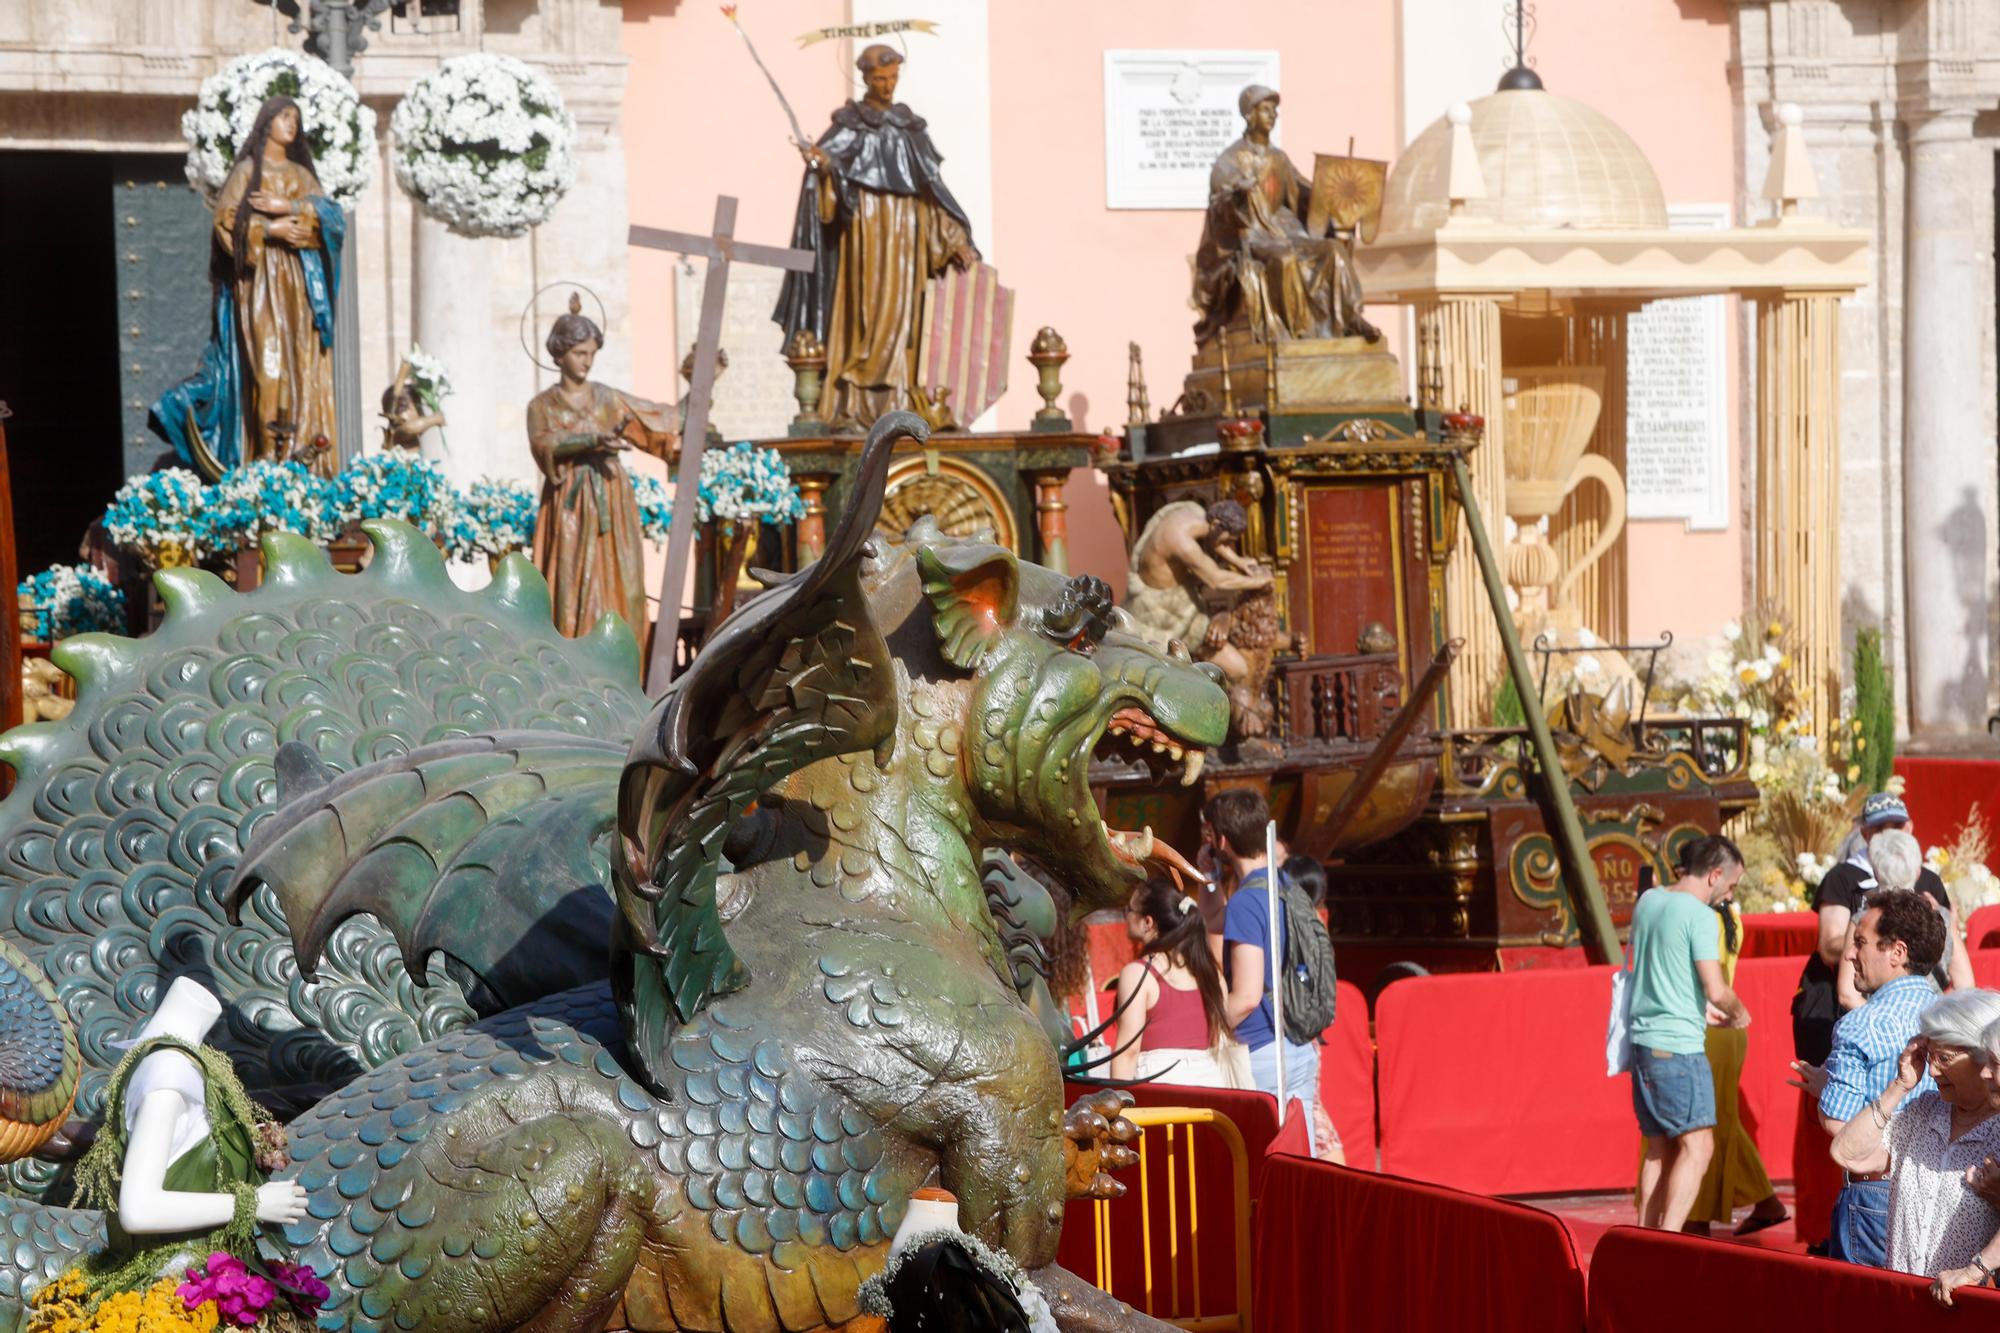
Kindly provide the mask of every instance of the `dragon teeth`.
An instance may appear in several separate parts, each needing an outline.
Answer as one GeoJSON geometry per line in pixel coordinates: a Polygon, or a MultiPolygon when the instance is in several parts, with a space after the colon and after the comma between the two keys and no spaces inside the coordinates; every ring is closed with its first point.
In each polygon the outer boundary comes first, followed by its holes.
{"type": "Polygon", "coordinates": [[[1185,787],[1195,783],[1204,765],[1206,754],[1205,750],[1197,748],[1187,752],[1185,769],[1180,784],[1185,787]]]}

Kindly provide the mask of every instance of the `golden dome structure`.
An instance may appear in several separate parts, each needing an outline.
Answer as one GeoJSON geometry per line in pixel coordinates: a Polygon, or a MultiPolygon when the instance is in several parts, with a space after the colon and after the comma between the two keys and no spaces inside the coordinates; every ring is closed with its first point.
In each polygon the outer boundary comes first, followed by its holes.
{"type": "MultiPolygon", "coordinates": [[[[1486,188],[1485,197],[1466,200],[1459,216],[1512,229],[1665,229],[1668,224],[1664,193],[1652,166],[1635,142],[1615,123],[1586,104],[1538,89],[1500,91],[1469,103],[1471,139],[1486,188]]],[[[1451,215],[1447,192],[1453,145],[1453,123],[1443,116],[1421,133],[1389,170],[1380,229],[1384,237],[1436,229],[1451,215]]]]}

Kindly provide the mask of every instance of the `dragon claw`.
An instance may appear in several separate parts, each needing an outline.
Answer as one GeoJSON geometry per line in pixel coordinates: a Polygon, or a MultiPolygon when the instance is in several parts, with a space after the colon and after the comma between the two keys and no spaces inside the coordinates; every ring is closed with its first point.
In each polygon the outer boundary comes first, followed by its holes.
{"type": "Polygon", "coordinates": [[[1079,1098],[1064,1115],[1063,1126],[1067,1195],[1071,1198],[1111,1199],[1123,1195],[1126,1187],[1106,1173],[1132,1166],[1138,1159],[1137,1150],[1130,1146],[1139,1139],[1141,1130],[1121,1113],[1135,1103],[1132,1094],[1122,1089],[1105,1089],[1079,1098]]]}

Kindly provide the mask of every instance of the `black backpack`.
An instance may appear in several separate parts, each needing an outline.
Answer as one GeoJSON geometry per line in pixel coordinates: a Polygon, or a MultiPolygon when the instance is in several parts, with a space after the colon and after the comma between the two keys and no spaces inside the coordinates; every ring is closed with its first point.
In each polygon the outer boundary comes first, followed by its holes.
{"type": "Polygon", "coordinates": [[[1313,908],[1305,892],[1280,875],[1280,895],[1285,917],[1281,979],[1283,987],[1283,1022],[1287,1038],[1295,1045],[1315,1045],[1335,1020],[1337,1002],[1335,961],[1328,930],[1313,908]]]}

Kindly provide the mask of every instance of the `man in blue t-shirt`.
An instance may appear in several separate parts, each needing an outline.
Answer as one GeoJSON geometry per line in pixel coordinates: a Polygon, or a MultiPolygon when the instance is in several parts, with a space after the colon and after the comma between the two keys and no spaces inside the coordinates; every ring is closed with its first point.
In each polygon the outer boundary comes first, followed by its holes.
{"type": "Polygon", "coordinates": [[[1633,910],[1630,929],[1630,973],[1627,984],[1633,1106],[1645,1144],[1637,1200],[1640,1225],[1677,1231],[1684,1225],[1714,1151],[1715,1086],[1705,1047],[1708,1024],[1747,1027],[1750,1016],[1723,976],[1719,958],[1719,927],[1713,905],[1727,897],[1744,870],[1741,854],[1729,839],[1714,835],[1691,842],[1682,853],[1681,875],[1676,884],[1642,893],[1633,910]]]}
{"type": "MultiPolygon", "coordinates": [[[[1278,1087],[1278,1038],[1273,1022],[1270,897],[1265,837],[1270,814],[1264,797],[1253,789],[1229,788],[1214,794],[1203,809],[1203,828],[1213,864],[1230,869],[1236,885],[1227,902],[1223,921],[1224,969],[1228,985],[1225,1007],[1236,1036],[1248,1048],[1253,1079],[1257,1088],[1287,1101],[1297,1099],[1305,1111],[1309,1142],[1316,1139],[1311,1111],[1318,1096],[1319,1052],[1316,1044],[1283,1043],[1284,1091],[1278,1087]]],[[[1282,957],[1284,919],[1280,912],[1278,948],[1282,957]]]]}

